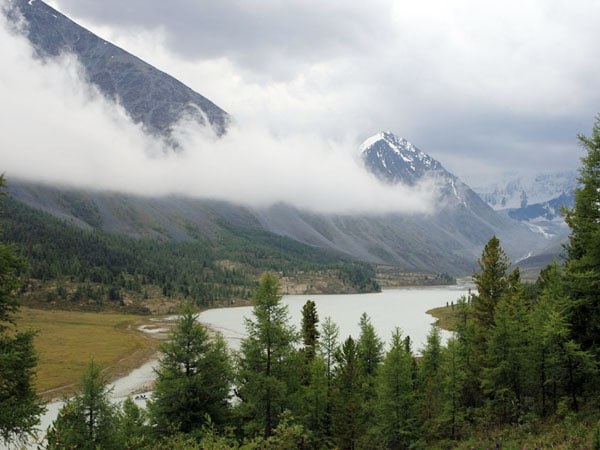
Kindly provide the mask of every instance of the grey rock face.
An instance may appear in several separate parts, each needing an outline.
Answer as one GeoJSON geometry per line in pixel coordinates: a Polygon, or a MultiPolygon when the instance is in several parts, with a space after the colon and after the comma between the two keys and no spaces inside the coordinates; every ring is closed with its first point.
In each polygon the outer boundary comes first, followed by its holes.
{"type": "Polygon", "coordinates": [[[209,100],[169,75],[148,64],[140,59],[90,32],[40,0],[12,0],[6,12],[9,17],[17,20],[21,15],[26,21],[24,32],[41,58],[54,57],[64,52],[72,53],[77,57],[84,68],[89,82],[95,85],[108,98],[119,102],[131,116],[136,123],[141,123],[149,133],[169,138],[172,125],[184,116],[189,117],[202,125],[210,125],[218,135],[222,135],[226,130],[229,118],[227,113],[209,100]]]}

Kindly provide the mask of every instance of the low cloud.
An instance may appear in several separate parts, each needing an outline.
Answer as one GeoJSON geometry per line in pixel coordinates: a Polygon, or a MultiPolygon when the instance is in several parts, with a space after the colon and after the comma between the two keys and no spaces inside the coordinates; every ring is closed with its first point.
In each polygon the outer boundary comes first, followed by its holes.
{"type": "Polygon", "coordinates": [[[223,138],[218,139],[206,130],[184,121],[178,124],[175,132],[184,149],[177,154],[163,147],[163,143],[145,134],[140,126],[133,123],[122,108],[106,99],[83,80],[83,72],[75,58],[69,55],[47,62],[36,60],[26,39],[11,32],[3,20],[0,32],[2,67],[0,74],[0,121],[3,125],[0,141],[2,152],[1,170],[10,178],[78,187],[156,196],[174,194],[218,199],[257,206],[267,206],[279,201],[316,212],[347,213],[351,212],[374,213],[398,212],[407,213],[425,213],[431,211],[436,199],[436,189],[431,183],[413,187],[383,185],[361,167],[354,137],[341,137],[328,141],[316,134],[298,133],[277,134],[261,124],[236,122],[223,138]]]}
{"type": "Polygon", "coordinates": [[[420,2],[385,0],[367,3],[357,0],[327,3],[301,0],[248,2],[241,0],[208,1],[110,0],[52,0],[52,4],[98,33],[180,79],[227,110],[244,125],[256,118],[278,133],[303,134],[308,131],[341,140],[351,131],[359,140],[382,129],[395,131],[433,156],[468,183],[479,184],[502,170],[525,170],[548,171],[578,166],[580,153],[576,141],[576,133],[589,133],[600,102],[600,59],[591,56],[598,54],[600,2],[592,0],[578,1],[576,6],[566,0],[509,0],[494,3],[471,0],[424,0],[420,2]]]}

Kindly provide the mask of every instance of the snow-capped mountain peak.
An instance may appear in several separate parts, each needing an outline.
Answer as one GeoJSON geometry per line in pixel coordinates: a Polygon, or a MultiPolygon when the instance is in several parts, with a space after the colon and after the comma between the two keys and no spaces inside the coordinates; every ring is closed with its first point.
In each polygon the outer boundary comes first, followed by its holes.
{"type": "Polygon", "coordinates": [[[445,171],[440,163],[419,149],[406,139],[389,132],[380,132],[364,141],[360,147],[363,160],[368,169],[380,178],[392,183],[402,181],[411,185],[430,171],[445,171]]]}

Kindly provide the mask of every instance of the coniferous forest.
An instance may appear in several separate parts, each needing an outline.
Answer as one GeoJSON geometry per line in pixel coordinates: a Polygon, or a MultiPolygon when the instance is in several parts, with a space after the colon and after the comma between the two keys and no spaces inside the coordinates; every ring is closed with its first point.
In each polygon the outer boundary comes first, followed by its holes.
{"type": "MultiPolygon", "coordinates": [[[[600,346],[600,117],[589,137],[579,137],[586,150],[573,209],[564,212],[571,231],[564,263],[556,262],[544,269],[535,283],[526,285],[511,265],[497,238],[492,237],[483,249],[474,278],[478,293],[458,300],[453,310],[455,325],[453,337],[443,343],[438,328],[433,326],[423,349],[414,349],[410,338],[397,329],[391,337],[378,335],[366,313],[359,318],[360,335],[349,337],[340,336],[333,317],[320,318],[314,302],[305,303],[301,325],[290,323],[286,307],[282,305],[279,279],[267,271],[253,291],[253,312],[246,322],[246,335],[237,354],[230,354],[221,336],[211,337],[208,330],[197,322],[192,303],[185,304],[169,341],[163,345],[157,380],[147,409],[141,410],[131,400],[116,406],[109,402],[106,382],[99,367],[92,361],[84,374],[79,394],[68,401],[47,433],[48,448],[166,449],[223,448],[323,449],[534,448],[600,448],[600,395],[598,391],[600,346]]],[[[3,356],[0,389],[0,436],[9,442],[28,430],[41,410],[29,386],[34,362],[30,335],[9,333],[9,322],[16,307],[11,295],[19,265],[10,248],[2,245],[0,311],[3,356]]]]}

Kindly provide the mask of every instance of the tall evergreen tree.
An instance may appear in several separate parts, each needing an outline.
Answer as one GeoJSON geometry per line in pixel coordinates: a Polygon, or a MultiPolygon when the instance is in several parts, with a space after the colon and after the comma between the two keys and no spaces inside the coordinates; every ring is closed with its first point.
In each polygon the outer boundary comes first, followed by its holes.
{"type": "Polygon", "coordinates": [[[339,448],[352,450],[357,449],[361,438],[365,435],[366,427],[363,411],[364,394],[363,387],[363,371],[361,367],[357,345],[350,335],[336,353],[336,366],[333,390],[332,425],[332,433],[334,441],[339,448]]]}
{"type": "Polygon", "coordinates": [[[526,387],[530,379],[531,371],[530,338],[528,313],[525,303],[525,296],[518,280],[518,271],[511,275],[510,287],[500,300],[496,308],[493,327],[489,332],[488,350],[482,383],[485,392],[490,395],[493,406],[502,422],[507,422],[517,420],[523,411],[523,400],[527,391],[526,387]]]}
{"type": "Polygon", "coordinates": [[[579,186],[575,191],[575,203],[573,208],[566,211],[565,219],[572,231],[566,248],[568,255],[566,264],[568,284],[572,300],[569,306],[569,315],[574,340],[581,344],[583,350],[591,350],[596,354],[596,358],[600,358],[600,202],[600,116],[597,117],[590,137],[578,136],[580,142],[588,154],[582,159],[583,165],[579,172],[579,186]]]}
{"type": "Polygon", "coordinates": [[[360,330],[360,334],[358,342],[358,350],[361,367],[367,377],[371,378],[375,377],[379,365],[383,358],[383,343],[377,334],[375,329],[366,313],[363,313],[360,318],[359,324],[360,330]]]}
{"type": "Polygon", "coordinates": [[[307,300],[302,310],[302,339],[306,358],[310,363],[316,354],[319,336],[318,325],[319,320],[315,302],[311,300],[307,300]]]}
{"type": "Polygon", "coordinates": [[[238,395],[241,401],[239,409],[248,432],[252,434],[260,432],[266,437],[270,436],[277,425],[282,412],[287,409],[294,410],[299,390],[299,375],[297,365],[299,358],[294,346],[298,341],[297,333],[289,323],[288,307],[281,304],[280,286],[277,278],[272,273],[265,273],[261,278],[253,300],[253,319],[246,318],[247,337],[241,343],[238,374],[238,395]]]}
{"type": "Polygon", "coordinates": [[[197,315],[190,304],[186,303],[169,339],[161,348],[163,356],[160,361],[152,401],[149,405],[150,418],[156,430],[162,434],[176,432],[188,432],[202,428],[207,415],[215,425],[222,426],[229,417],[229,394],[231,387],[232,371],[226,345],[222,337],[218,335],[210,340],[206,328],[197,321],[197,315]]]}
{"type": "MultiPolygon", "coordinates": [[[[24,266],[23,261],[17,257],[12,247],[0,241],[0,443],[18,443],[26,439],[33,430],[44,410],[44,406],[35,391],[33,383],[37,361],[33,340],[35,333],[31,331],[16,331],[12,329],[14,322],[14,315],[18,309],[18,302],[14,295],[14,291],[19,285],[18,273],[24,266]]],[[[5,194],[1,191],[5,185],[4,177],[0,175],[0,198],[5,194]]]]}
{"type": "Polygon", "coordinates": [[[49,449],[57,449],[74,448],[86,450],[94,450],[98,448],[106,448],[117,449],[122,448],[122,444],[119,440],[118,425],[118,408],[110,403],[109,397],[110,391],[107,387],[107,383],[99,365],[91,361],[88,365],[82,379],[81,392],[65,403],[46,435],[49,449]]]}
{"type": "Polygon", "coordinates": [[[474,317],[477,324],[480,329],[481,335],[485,337],[488,331],[494,323],[494,315],[495,307],[507,288],[508,284],[507,277],[507,270],[509,266],[509,262],[507,257],[500,245],[498,238],[494,236],[488,242],[485,246],[478,263],[480,271],[473,274],[473,279],[477,287],[478,295],[474,295],[472,301],[474,317]]]}
{"type": "Polygon", "coordinates": [[[465,421],[465,408],[462,399],[466,375],[464,368],[460,350],[461,344],[459,340],[451,338],[448,342],[442,353],[441,382],[441,388],[443,393],[442,408],[440,419],[441,424],[445,430],[443,434],[451,439],[455,439],[460,435],[460,431],[465,421]]]}
{"type": "Polygon", "coordinates": [[[392,335],[391,346],[384,359],[379,371],[377,379],[378,395],[376,414],[376,424],[378,441],[383,448],[396,449],[408,449],[417,437],[417,412],[415,407],[416,399],[415,387],[412,372],[413,355],[407,349],[400,330],[396,329],[392,335]]]}
{"type": "Polygon", "coordinates": [[[422,351],[422,357],[420,362],[419,375],[419,383],[421,395],[421,415],[425,435],[430,438],[438,436],[438,423],[437,419],[441,412],[442,402],[442,392],[439,386],[442,363],[442,347],[439,327],[433,325],[427,337],[426,345],[422,351]]]}
{"type": "Polygon", "coordinates": [[[325,436],[331,437],[332,421],[331,417],[332,411],[333,395],[332,391],[335,365],[335,353],[338,347],[339,327],[332,321],[331,317],[326,317],[322,323],[321,332],[320,350],[321,356],[325,365],[325,371],[327,391],[327,399],[325,423],[325,436]]]}

